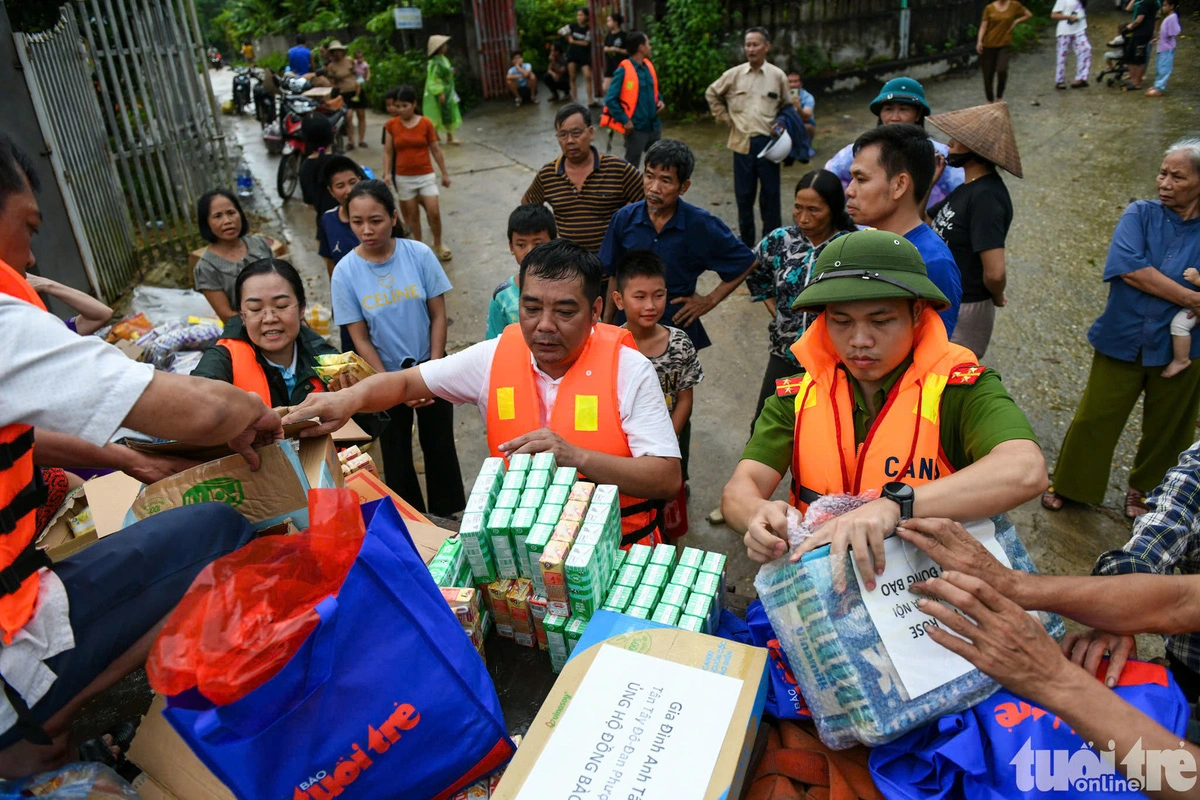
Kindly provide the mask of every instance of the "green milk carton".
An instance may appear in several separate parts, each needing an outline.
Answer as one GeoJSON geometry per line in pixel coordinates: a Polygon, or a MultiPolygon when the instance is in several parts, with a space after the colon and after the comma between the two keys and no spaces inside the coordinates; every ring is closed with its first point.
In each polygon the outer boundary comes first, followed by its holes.
{"type": "Polygon", "coordinates": [[[552,485],[557,486],[566,486],[568,490],[573,486],[577,479],[577,472],[574,467],[558,467],[553,471],[552,480],[552,485]]]}
{"type": "Polygon", "coordinates": [[[533,455],[531,461],[531,470],[536,471],[543,471],[549,473],[554,473],[557,468],[556,460],[553,452],[541,452],[533,455]]]}
{"type": "Polygon", "coordinates": [[[547,471],[534,469],[529,472],[525,484],[526,488],[546,489],[550,486],[551,478],[551,473],[547,471]]]}
{"type": "Polygon", "coordinates": [[[690,592],[685,588],[674,584],[670,584],[664,589],[658,605],[672,605],[680,609],[684,608],[690,592]]]}
{"type": "Polygon", "coordinates": [[[632,599],[633,591],[630,587],[622,586],[614,586],[610,590],[603,607],[607,610],[623,613],[629,605],[632,599]]]}
{"type": "Polygon", "coordinates": [[[527,487],[522,492],[517,508],[526,508],[530,509],[534,512],[535,516],[543,504],[545,491],[540,489],[531,489],[527,487]]]}
{"type": "Polygon", "coordinates": [[[675,606],[663,604],[660,603],[655,609],[651,616],[652,621],[672,626],[675,626],[680,616],[680,609],[675,606]]]}
{"type": "Polygon", "coordinates": [[[498,493],[494,508],[499,509],[514,509],[518,507],[521,493],[519,489],[503,489],[498,493]]]}
{"type": "Polygon", "coordinates": [[[464,514],[471,513],[477,513],[485,515],[489,514],[494,506],[495,496],[488,492],[474,492],[469,496],[464,510],[464,514]]]}
{"type": "Polygon", "coordinates": [[[696,568],[688,566],[683,566],[682,562],[675,570],[670,580],[671,584],[678,585],[690,589],[693,585],[698,574],[699,574],[696,568]]]}
{"type": "Polygon", "coordinates": [[[569,498],[570,490],[570,486],[564,485],[553,484],[546,489],[543,502],[548,505],[553,505],[561,507],[565,505],[569,498]]]}
{"type": "Polygon", "coordinates": [[[691,567],[698,570],[703,562],[705,555],[705,551],[691,547],[685,547],[679,555],[678,567],[691,567]]]}
{"type": "Polygon", "coordinates": [[[651,563],[643,572],[641,581],[641,585],[645,586],[649,585],[655,587],[661,595],[662,590],[668,584],[669,578],[667,567],[657,564],[651,563]]]}
{"type": "Polygon", "coordinates": [[[520,576],[516,560],[516,554],[512,539],[511,526],[513,510],[506,508],[496,508],[487,519],[487,530],[495,556],[497,572],[500,578],[509,578],[514,579],[520,576]]]}
{"type": "Polygon", "coordinates": [[[562,506],[544,504],[539,511],[536,520],[538,524],[547,524],[553,527],[557,524],[562,512],[562,506]]]}
{"type": "Polygon", "coordinates": [[[713,552],[708,552],[702,565],[699,572],[717,576],[718,580],[718,588],[716,596],[719,603],[726,590],[726,568],[727,558],[724,554],[713,552]]]}
{"type": "Polygon", "coordinates": [[[525,479],[527,473],[511,471],[504,477],[502,484],[502,490],[515,490],[519,491],[524,488],[525,479]]]}
{"type": "Polygon", "coordinates": [[[498,578],[490,538],[487,532],[484,515],[477,513],[464,514],[460,527],[460,536],[464,554],[467,559],[475,584],[485,584],[494,582],[498,578]]]}
{"type": "Polygon", "coordinates": [[[627,563],[621,570],[618,575],[614,585],[619,586],[625,586],[631,589],[636,588],[641,583],[642,568],[636,565],[627,563]]]}
{"type": "Polygon", "coordinates": [[[652,613],[649,607],[636,606],[630,605],[624,613],[629,616],[634,618],[646,620],[650,619],[652,613]]]}
{"type": "Polygon", "coordinates": [[[701,618],[705,621],[704,633],[710,633],[716,629],[717,625],[716,617],[720,612],[711,596],[693,591],[684,607],[684,613],[701,618]]]}
{"type": "Polygon", "coordinates": [[[640,567],[644,567],[650,563],[650,559],[652,552],[652,548],[646,545],[640,544],[632,544],[626,552],[626,565],[635,565],[640,567]]]}
{"type": "Polygon", "coordinates": [[[706,633],[705,628],[706,621],[702,618],[686,614],[682,614],[677,623],[677,627],[686,630],[699,633],[706,633]]]}
{"type": "Polygon", "coordinates": [[[519,508],[512,514],[510,526],[513,548],[520,577],[533,579],[528,556],[527,543],[527,538],[535,522],[536,512],[531,508],[519,508]]]}
{"type": "Polygon", "coordinates": [[[522,454],[515,454],[509,457],[508,472],[528,472],[532,464],[532,455],[524,453],[522,454]]]}
{"type": "Polygon", "coordinates": [[[660,544],[655,546],[651,555],[650,564],[664,567],[669,575],[674,570],[676,553],[674,546],[667,544],[660,544]]]}
{"type": "Polygon", "coordinates": [[[557,673],[561,671],[566,662],[569,653],[565,636],[567,618],[551,613],[547,613],[543,621],[543,628],[545,632],[553,671],[557,673]]]}
{"type": "Polygon", "coordinates": [[[568,655],[572,654],[587,626],[588,620],[575,616],[571,616],[567,622],[564,631],[568,655]]]}
{"type": "Polygon", "coordinates": [[[540,566],[540,558],[545,548],[550,541],[553,531],[552,526],[539,523],[535,523],[530,530],[525,542],[528,563],[534,588],[534,594],[541,597],[545,597],[545,586],[542,572],[540,566]]]}
{"type": "Polygon", "coordinates": [[[566,558],[565,568],[568,596],[571,607],[571,618],[589,619],[602,604],[600,581],[597,571],[598,554],[592,546],[575,544],[566,558]]]}
{"type": "Polygon", "coordinates": [[[653,609],[658,603],[661,593],[661,587],[642,585],[635,590],[631,598],[631,604],[653,609]]]}

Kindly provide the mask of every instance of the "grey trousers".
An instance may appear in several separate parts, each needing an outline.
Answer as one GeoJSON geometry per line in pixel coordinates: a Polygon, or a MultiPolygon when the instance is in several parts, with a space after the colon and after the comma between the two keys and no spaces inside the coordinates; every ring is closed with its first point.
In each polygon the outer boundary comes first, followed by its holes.
{"type": "Polygon", "coordinates": [[[661,130],[649,131],[641,131],[633,130],[630,126],[625,135],[625,160],[635,168],[640,169],[642,157],[646,149],[661,138],[661,130]]]}
{"type": "Polygon", "coordinates": [[[971,350],[978,360],[982,360],[990,342],[995,322],[996,306],[991,299],[982,301],[966,302],[960,305],[958,320],[951,341],[971,350]]]}

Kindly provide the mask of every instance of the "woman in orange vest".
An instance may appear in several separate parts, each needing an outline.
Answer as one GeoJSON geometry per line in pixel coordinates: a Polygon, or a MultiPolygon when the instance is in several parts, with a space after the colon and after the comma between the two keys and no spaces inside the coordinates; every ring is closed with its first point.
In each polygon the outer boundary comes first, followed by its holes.
{"type": "Polygon", "coordinates": [[[820,495],[880,492],[882,496],[830,521],[790,554],[793,561],[823,544],[832,544],[833,558],[841,559],[850,545],[868,591],[884,568],[883,540],[906,517],[941,517],[971,522],[1005,512],[1038,495],[1048,483],[1044,459],[1029,422],[1005,391],[996,374],[978,365],[971,351],[949,342],[937,310],[948,305],[945,296],[929,279],[918,251],[904,238],[885,231],[853,232],[830,242],[814,264],[813,277],[792,307],[821,312],[792,349],[805,373],[777,381],[776,395],[768,398],[738,466],[723,493],[722,510],[729,525],[743,532],[749,558],[763,563],[786,554],[789,508],[804,510],[820,495]],[[769,500],[787,472],[792,474],[791,503],[769,500]]]}
{"type": "MultiPolygon", "coordinates": [[[[317,356],[340,352],[304,323],[305,293],[302,280],[291,264],[280,259],[264,259],[248,265],[237,277],[234,294],[238,314],[226,321],[222,339],[207,350],[191,375],[223,381],[258,396],[269,406],[277,408],[299,405],[311,393],[325,391],[325,386],[314,370],[317,356]]],[[[361,415],[355,420],[370,434],[377,425],[375,415],[361,415]]]]}

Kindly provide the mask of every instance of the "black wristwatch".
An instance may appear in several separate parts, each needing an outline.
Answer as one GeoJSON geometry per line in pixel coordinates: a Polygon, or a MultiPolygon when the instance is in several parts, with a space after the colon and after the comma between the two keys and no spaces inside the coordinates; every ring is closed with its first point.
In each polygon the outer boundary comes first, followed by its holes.
{"type": "Polygon", "coordinates": [[[903,521],[912,518],[914,495],[914,488],[904,483],[895,481],[884,484],[882,491],[882,496],[897,503],[900,508],[900,520],[903,521]]]}

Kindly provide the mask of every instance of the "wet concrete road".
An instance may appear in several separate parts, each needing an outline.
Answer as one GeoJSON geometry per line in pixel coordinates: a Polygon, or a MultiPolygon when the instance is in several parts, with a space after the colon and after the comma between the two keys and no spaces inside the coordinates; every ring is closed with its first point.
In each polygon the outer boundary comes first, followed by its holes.
{"type": "MultiPolygon", "coordinates": [[[[1157,99],[1095,85],[1083,90],[1055,91],[1053,31],[1050,27],[1036,52],[1014,56],[1007,94],[1026,174],[1024,181],[1005,175],[1016,211],[1008,242],[1009,306],[1000,311],[987,365],[998,369],[1011,393],[1033,421],[1051,467],[1085,380],[1091,352],[1084,334],[1103,306],[1106,290],[1100,278],[1111,231],[1129,199],[1154,197],[1154,181],[1164,147],[1182,135],[1197,132],[1200,68],[1195,39],[1182,38],[1168,95],[1157,99]]],[[[505,221],[539,166],[559,154],[552,132],[553,107],[543,92],[541,105],[514,109],[510,102],[488,103],[466,115],[460,147],[445,147],[453,185],[441,191],[446,243],[455,253],[446,270],[455,287],[448,297],[451,351],[467,346],[483,337],[491,290],[516,268],[505,243],[505,221]]],[[[749,594],[755,569],[731,530],[707,522],[745,442],[766,356],[768,316],[742,289],[704,320],[715,345],[701,353],[706,377],[697,390],[692,442],[689,544],[730,553],[730,581],[749,594]]],[[[1135,413],[1114,458],[1107,506],[1049,514],[1034,501],[1013,512],[1024,539],[1042,571],[1085,573],[1101,551],[1123,544],[1129,533],[1117,505],[1140,429],[1140,411],[1135,413]]],[[[686,140],[696,152],[698,165],[687,197],[735,226],[730,156],[723,146],[725,133],[706,118],[666,123],[663,135],[686,140]]],[[[878,86],[846,95],[818,96],[815,167],[875,122],[866,107],[878,86]]],[[[329,302],[324,266],[315,254],[312,213],[296,199],[280,209],[296,265],[309,279],[312,299],[329,302]]],[[[978,70],[925,82],[935,112],[983,103],[978,70]]],[[[272,197],[277,159],[265,155],[255,122],[241,118],[227,127],[242,144],[264,194],[272,197]]],[[[465,406],[457,411],[457,448],[468,485],[487,449],[476,409],[465,406]]],[[[1120,18],[1097,8],[1090,21],[1094,73],[1101,69],[1103,51],[1120,18]]],[[[351,152],[357,161],[379,171],[381,115],[370,114],[366,149],[351,152]]],[[[784,170],[783,185],[789,188],[812,167],[798,164],[784,170]]],[[[212,76],[219,100],[229,97],[229,71],[212,76]]],[[[784,220],[789,219],[791,195],[784,189],[784,220]]],[[[701,292],[716,284],[714,278],[701,282],[701,292]]],[[[595,138],[602,150],[606,133],[595,138]]]]}

